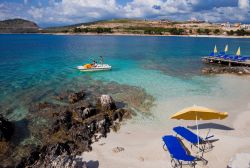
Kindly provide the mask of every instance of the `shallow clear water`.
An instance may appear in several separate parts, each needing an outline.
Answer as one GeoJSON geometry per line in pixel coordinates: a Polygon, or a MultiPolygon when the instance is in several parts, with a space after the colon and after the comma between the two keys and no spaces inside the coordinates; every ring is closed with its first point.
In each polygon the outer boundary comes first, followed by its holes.
{"type": "Polygon", "coordinates": [[[156,100],[160,102],[176,100],[182,97],[217,96],[217,98],[224,98],[231,94],[223,92],[225,81],[216,76],[204,76],[200,74],[201,69],[204,65],[201,62],[200,57],[210,53],[216,43],[218,49],[223,49],[225,44],[229,44],[229,50],[235,52],[238,46],[241,46],[242,53],[246,55],[250,55],[250,39],[244,39],[208,38],[174,37],[156,37],[110,36],[46,35],[20,35],[0,35],[0,93],[0,103],[3,113],[5,113],[12,119],[19,119],[25,117],[28,108],[26,102],[33,100],[41,100],[45,98],[48,92],[52,92],[60,88],[68,89],[72,86],[67,84],[71,82],[87,83],[89,78],[106,81],[114,81],[119,83],[142,87],[148,93],[155,97],[156,100]],[[112,65],[113,71],[89,73],[79,72],[75,67],[91,61],[91,59],[97,58],[101,55],[105,57],[105,62],[112,65]],[[6,110],[7,105],[11,108],[9,114],[6,110]]]}

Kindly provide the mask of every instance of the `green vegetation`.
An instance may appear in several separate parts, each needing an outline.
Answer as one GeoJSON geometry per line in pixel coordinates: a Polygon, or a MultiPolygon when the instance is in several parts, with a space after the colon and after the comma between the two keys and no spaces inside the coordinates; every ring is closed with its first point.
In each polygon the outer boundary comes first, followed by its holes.
{"type": "Polygon", "coordinates": [[[204,32],[205,34],[209,35],[210,31],[209,29],[205,29],[204,32]]]}
{"type": "Polygon", "coordinates": [[[243,36],[248,35],[249,37],[250,33],[249,31],[245,31],[244,29],[239,29],[241,30],[232,31],[234,30],[227,31],[227,34],[230,35],[231,35],[243,36]]]}
{"type": "Polygon", "coordinates": [[[197,33],[200,34],[204,34],[209,35],[211,31],[210,29],[199,29],[201,28],[197,29],[197,33]]]}
{"type": "Polygon", "coordinates": [[[216,29],[212,32],[215,34],[219,34],[220,32],[220,30],[218,29],[216,29]]]}
{"type": "Polygon", "coordinates": [[[129,32],[134,31],[141,31],[145,34],[146,34],[155,35],[153,34],[161,35],[165,33],[170,33],[172,35],[182,35],[184,33],[184,29],[173,28],[169,28],[155,27],[131,27],[124,29],[129,32]]]}
{"type": "Polygon", "coordinates": [[[96,27],[98,28],[74,28],[73,31],[75,33],[82,33],[80,32],[87,33],[112,33],[112,29],[110,28],[96,27]]]}
{"type": "Polygon", "coordinates": [[[226,32],[228,33],[226,34],[230,35],[234,35],[234,31],[232,30],[226,32]]]}

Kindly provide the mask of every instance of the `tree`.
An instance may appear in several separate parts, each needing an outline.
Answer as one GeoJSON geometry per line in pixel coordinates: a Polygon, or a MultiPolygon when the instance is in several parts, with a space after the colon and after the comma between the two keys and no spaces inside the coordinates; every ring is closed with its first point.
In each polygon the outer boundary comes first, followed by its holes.
{"type": "Polygon", "coordinates": [[[217,34],[221,31],[219,29],[215,29],[213,32],[215,34],[217,34]]]}
{"type": "Polygon", "coordinates": [[[240,36],[249,35],[250,33],[245,31],[244,29],[239,29],[241,30],[237,30],[234,32],[238,35],[236,36],[240,36]]]}
{"type": "Polygon", "coordinates": [[[207,36],[210,32],[210,30],[209,29],[205,29],[204,31],[206,35],[207,33],[207,36]]]}
{"type": "Polygon", "coordinates": [[[227,35],[234,35],[234,31],[232,30],[228,31],[227,30],[227,35]]]}
{"type": "Polygon", "coordinates": [[[199,27],[199,29],[197,29],[197,33],[200,34],[202,33],[202,31],[199,27]]]}

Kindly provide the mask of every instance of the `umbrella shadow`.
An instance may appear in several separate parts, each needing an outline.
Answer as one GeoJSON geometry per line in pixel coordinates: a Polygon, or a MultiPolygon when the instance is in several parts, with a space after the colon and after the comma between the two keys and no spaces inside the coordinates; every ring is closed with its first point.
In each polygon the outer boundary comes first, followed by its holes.
{"type": "MultiPolygon", "coordinates": [[[[221,124],[213,123],[201,123],[203,124],[198,124],[198,128],[201,129],[211,129],[226,130],[233,130],[235,129],[221,124]]],[[[189,126],[187,127],[193,130],[197,129],[197,126],[195,125],[191,126],[189,126]]]]}
{"type": "Polygon", "coordinates": [[[87,167],[90,168],[98,168],[99,166],[99,161],[95,161],[91,160],[87,162],[87,167]]]}

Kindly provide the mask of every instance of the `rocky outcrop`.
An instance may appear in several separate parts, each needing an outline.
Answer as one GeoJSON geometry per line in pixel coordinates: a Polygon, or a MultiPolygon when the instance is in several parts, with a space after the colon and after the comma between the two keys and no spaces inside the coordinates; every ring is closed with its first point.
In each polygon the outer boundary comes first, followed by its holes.
{"type": "Polygon", "coordinates": [[[85,95],[84,91],[79,91],[81,92],[71,93],[68,97],[68,101],[71,103],[75,103],[83,98],[85,95]]]}
{"type": "Polygon", "coordinates": [[[2,116],[2,114],[0,114],[0,141],[10,141],[10,140],[12,136],[14,131],[14,127],[13,123],[12,123],[2,116]]]}
{"type": "MultiPolygon", "coordinates": [[[[88,98],[83,91],[71,93],[67,96],[68,104],[61,104],[63,105],[49,103],[45,102],[30,106],[30,117],[37,118],[43,117],[42,118],[50,121],[51,125],[41,128],[33,126],[32,135],[42,142],[41,146],[29,151],[30,155],[22,158],[17,167],[70,167],[77,167],[81,164],[80,168],[86,166],[82,160],[77,159],[77,155],[79,155],[83,152],[92,150],[91,144],[97,141],[101,138],[107,136],[111,129],[117,131],[119,128],[119,124],[125,117],[129,118],[130,114],[129,110],[122,108],[117,108],[113,99],[110,95],[102,95],[94,102],[98,102],[95,104],[87,102],[88,98]]],[[[63,97],[61,100],[65,100],[63,97]]]]}
{"type": "Polygon", "coordinates": [[[101,109],[105,111],[108,110],[116,110],[116,106],[114,101],[112,97],[109,95],[101,95],[100,99],[98,101],[99,106],[100,104],[101,109]]]}
{"type": "Polygon", "coordinates": [[[202,73],[205,74],[226,74],[226,73],[230,74],[245,75],[249,75],[250,73],[250,67],[237,67],[221,66],[213,66],[209,67],[206,67],[202,69],[202,73]]]}
{"type": "MultiPolygon", "coordinates": [[[[98,81],[88,79],[88,84],[83,84],[83,82],[74,82],[70,81],[63,84],[64,87],[56,90],[49,90],[52,88],[43,88],[43,91],[39,87],[35,89],[29,89],[25,90],[21,93],[16,95],[17,99],[5,101],[0,108],[0,110],[5,112],[5,116],[11,114],[16,107],[11,105],[20,104],[29,110],[25,118],[19,121],[15,121],[15,131],[11,139],[10,143],[3,142],[2,149],[0,143],[0,167],[15,167],[17,163],[20,163],[21,158],[28,158],[30,154],[46,146],[61,143],[72,142],[77,146],[74,150],[72,156],[78,155],[83,152],[92,150],[92,144],[101,138],[106,137],[111,130],[116,131],[120,130],[121,122],[127,118],[131,118],[131,113],[135,114],[138,112],[149,112],[149,108],[153,106],[153,98],[149,95],[142,88],[125,85],[121,85],[113,82],[109,83],[105,83],[98,81]],[[101,98],[103,93],[109,93],[113,97],[108,101],[102,101],[109,103],[101,105],[101,98]],[[70,96],[75,101],[69,101],[70,96]],[[70,88],[70,90],[65,90],[65,88],[70,88]],[[17,101],[14,103],[10,101],[17,101]]],[[[35,164],[38,160],[42,161],[41,159],[36,159],[35,164]]]]}
{"type": "Polygon", "coordinates": [[[63,143],[57,143],[52,145],[48,145],[41,148],[42,149],[37,149],[31,153],[29,157],[23,159],[17,166],[17,168],[19,168],[28,167],[32,165],[32,167],[37,168],[42,168],[40,167],[47,168],[59,167],[72,168],[87,168],[86,162],[81,158],[73,154],[74,153],[74,149],[76,146],[71,142],[67,142],[63,143]]]}

